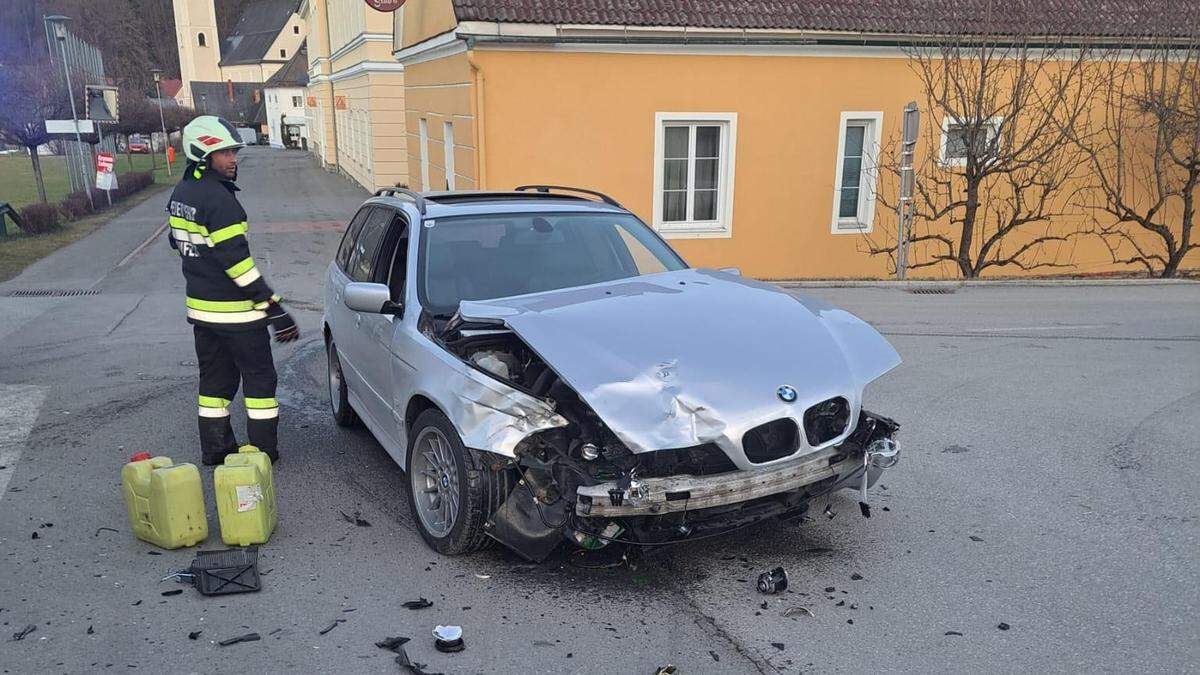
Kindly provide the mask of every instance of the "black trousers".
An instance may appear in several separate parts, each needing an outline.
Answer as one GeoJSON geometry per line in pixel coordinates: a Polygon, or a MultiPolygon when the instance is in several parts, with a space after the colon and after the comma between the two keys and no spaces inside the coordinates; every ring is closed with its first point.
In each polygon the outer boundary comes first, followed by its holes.
{"type": "Polygon", "coordinates": [[[238,452],[238,446],[230,421],[229,405],[242,383],[248,419],[247,428],[249,443],[277,459],[278,404],[276,398],[277,376],[270,347],[270,336],[266,327],[247,330],[220,330],[194,324],[195,344],[200,376],[199,387],[199,430],[202,453],[206,459],[220,460],[224,455],[238,452]]]}

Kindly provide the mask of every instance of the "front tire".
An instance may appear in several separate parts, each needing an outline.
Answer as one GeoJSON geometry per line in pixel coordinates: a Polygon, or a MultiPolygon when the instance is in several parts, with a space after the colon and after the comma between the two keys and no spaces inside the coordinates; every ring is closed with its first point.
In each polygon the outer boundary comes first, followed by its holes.
{"type": "Polygon", "coordinates": [[[489,546],[492,541],[485,533],[484,525],[507,495],[511,486],[505,473],[486,470],[478,453],[465,446],[448,418],[435,408],[421,413],[409,429],[407,464],[409,506],[415,523],[426,543],[437,552],[446,555],[456,555],[473,552],[489,546]]]}
{"type": "Polygon", "coordinates": [[[349,404],[348,395],[348,390],[340,362],[340,358],[335,344],[331,339],[327,346],[327,368],[331,409],[332,415],[337,425],[343,427],[356,427],[359,423],[359,419],[356,413],[349,404]]]}

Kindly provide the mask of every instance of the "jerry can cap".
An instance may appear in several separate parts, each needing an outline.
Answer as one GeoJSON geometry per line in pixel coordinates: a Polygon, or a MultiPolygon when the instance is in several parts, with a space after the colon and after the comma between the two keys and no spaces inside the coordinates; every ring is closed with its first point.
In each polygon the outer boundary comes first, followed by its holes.
{"type": "Polygon", "coordinates": [[[130,461],[133,462],[147,460],[152,459],[151,455],[147,452],[139,452],[130,457],[130,461]]]}
{"type": "Polygon", "coordinates": [[[257,446],[248,444],[240,446],[238,452],[243,453],[260,452],[260,450],[257,446]]]}

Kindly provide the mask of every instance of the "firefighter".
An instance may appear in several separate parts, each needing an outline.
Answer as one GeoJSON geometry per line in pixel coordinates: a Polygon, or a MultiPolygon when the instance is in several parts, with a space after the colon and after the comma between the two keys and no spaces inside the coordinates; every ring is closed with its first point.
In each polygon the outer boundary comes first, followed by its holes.
{"type": "Polygon", "coordinates": [[[244,146],[231,123],[216,116],[199,116],[184,128],[182,142],[188,164],[168,204],[171,246],[179,253],[186,282],[186,310],[188,320],[193,326],[199,371],[198,423],[203,464],[220,464],[226,455],[237,452],[238,444],[231,427],[229,406],[241,383],[245,402],[249,442],[270,456],[272,462],[279,460],[277,438],[278,404],[275,398],[277,377],[271,354],[269,328],[278,343],[298,339],[298,328],[258,269],[248,247],[246,213],[236,197],[237,151],[244,146]]]}

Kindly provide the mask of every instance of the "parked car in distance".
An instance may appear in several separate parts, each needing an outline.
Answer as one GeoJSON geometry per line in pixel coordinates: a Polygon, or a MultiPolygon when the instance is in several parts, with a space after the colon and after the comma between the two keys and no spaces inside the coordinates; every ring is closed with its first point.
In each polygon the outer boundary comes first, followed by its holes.
{"type": "Polygon", "coordinates": [[[128,141],[128,152],[132,154],[148,154],[150,151],[150,146],[147,140],[138,135],[131,135],[128,141]]]}
{"type": "Polygon", "coordinates": [[[542,560],[564,542],[595,550],[615,542],[656,545],[716,534],[770,518],[793,520],[803,517],[813,499],[844,488],[864,491],[899,458],[898,423],[863,408],[865,387],[901,362],[899,355],[877,331],[848,312],[727,271],[692,269],[651,228],[606,195],[573,188],[528,185],[511,192],[414,192],[400,188],[380,190],[355,213],[327,273],[323,325],[332,413],[339,426],[363,422],[407,475],[409,507],[424,541],[441,554],[466,554],[496,540],[529,560],[542,560]]]}

